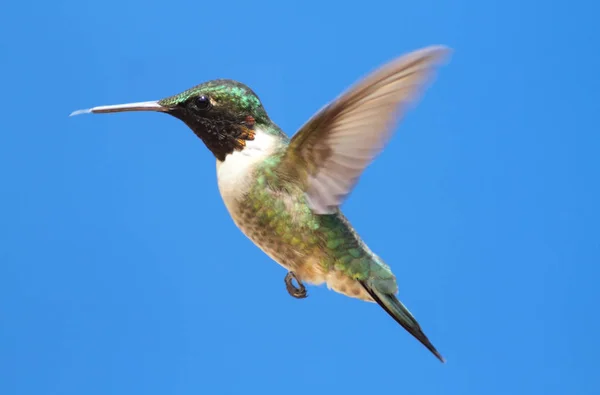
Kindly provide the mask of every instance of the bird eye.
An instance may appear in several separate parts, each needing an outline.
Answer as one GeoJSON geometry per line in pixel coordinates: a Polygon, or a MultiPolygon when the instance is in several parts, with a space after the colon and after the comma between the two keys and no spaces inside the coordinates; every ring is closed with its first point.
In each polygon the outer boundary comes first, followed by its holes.
{"type": "Polygon", "coordinates": [[[211,104],[210,99],[207,97],[209,96],[201,95],[196,100],[196,107],[200,110],[206,110],[210,108],[211,104]]]}

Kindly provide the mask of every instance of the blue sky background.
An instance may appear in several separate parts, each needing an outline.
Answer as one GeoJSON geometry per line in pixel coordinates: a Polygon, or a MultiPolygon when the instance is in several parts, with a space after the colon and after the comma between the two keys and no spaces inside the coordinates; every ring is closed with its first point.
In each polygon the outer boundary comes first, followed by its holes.
{"type": "Polygon", "coordinates": [[[81,2],[70,0],[41,3],[5,2],[0,13],[1,84],[0,161],[0,393],[8,395],[185,394],[451,394],[464,395],[525,394],[600,394],[598,367],[600,228],[599,146],[600,74],[598,7],[595,1],[460,1],[278,2],[123,1],[81,2]],[[158,99],[212,78],[235,78],[255,89],[273,119],[290,135],[319,108],[365,74],[397,55],[431,44],[451,45],[455,52],[417,107],[406,118],[385,151],[368,169],[343,209],[368,244],[392,266],[400,282],[400,294],[449,363],[442,365],[376,306],[346,298],[322,288],[310,288],[308,300],[294,300],[285,292],[284,271],[236,230],[217,192],[214,157],[181,122],[160,114],[136,113],[68,118],[70,111],[96,105],[158,99]]]}

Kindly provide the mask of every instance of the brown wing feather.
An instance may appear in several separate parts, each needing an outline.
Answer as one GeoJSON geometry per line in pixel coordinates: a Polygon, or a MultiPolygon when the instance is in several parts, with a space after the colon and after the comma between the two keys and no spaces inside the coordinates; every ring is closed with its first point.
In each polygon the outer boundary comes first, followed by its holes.
{"type": "Polygon", "coordinates": [[[312,209],[317,214],[333,213],[351,191],[364,170],[387,143],[394,125],[406,111],[409,103],[415,100],[430,77],[434,69],[448,55],[449,49],[439,46],[425,48],[400,57],[375,71],[318,112],[300,129],[292,139],[280,168],[283,175],[301,181],[312,209]]]}

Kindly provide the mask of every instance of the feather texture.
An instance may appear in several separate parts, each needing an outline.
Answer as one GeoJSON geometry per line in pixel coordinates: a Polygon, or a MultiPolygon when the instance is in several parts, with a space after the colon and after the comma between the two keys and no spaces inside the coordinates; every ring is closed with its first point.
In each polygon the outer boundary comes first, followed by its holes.
{"type": "Polygon", "coordinates": [[[290,179],[299,180],[302,184],[310,207],[317,214],[333,214],[353,189],[363,171],[381,151],[389,139],[395,123],[406,112],[408,105],[416,99],[435,68],[445,57],[449,51],[446,47],[434,46],[419,50],[398,58],[385,65],[368,76],[314,115],[293,137],[279,170],[290,179]]]}

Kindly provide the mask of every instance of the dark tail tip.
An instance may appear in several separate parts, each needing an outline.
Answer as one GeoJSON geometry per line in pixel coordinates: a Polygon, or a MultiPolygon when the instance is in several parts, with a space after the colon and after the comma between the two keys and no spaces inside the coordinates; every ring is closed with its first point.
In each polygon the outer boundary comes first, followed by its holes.
{"type": "Polygon", "coordinates": [[[418,323],[411,314],[394,295],[386,295],[380,294],[368,287],[365,283],[361,282],[362,285],[365,289],[378,304],[399,324],[422,344],[439,360],[443,363],[447,363],[445,359],[436,349],[421,329],[418,323]]]}

